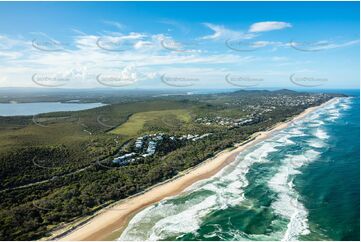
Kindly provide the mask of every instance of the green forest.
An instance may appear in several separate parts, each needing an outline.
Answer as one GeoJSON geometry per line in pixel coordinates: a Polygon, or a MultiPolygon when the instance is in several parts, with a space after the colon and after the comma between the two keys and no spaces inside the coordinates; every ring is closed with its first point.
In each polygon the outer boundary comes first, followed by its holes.
{"type": "Polygon", "coordinates": [[[50,236],[60,227],[87,217],[115,202],[143,191],[153,185],[171,178],[213,156],[218,152],[246,140],[256,132],[265,130],[300,113],[309,107],[318,105],[336,96],[332,94],[302,93],[285,90],[278,91],[238,91],[230,93],[170,96],[138,98],[132,100],[112,97],[111,101],[100,100],[108,105],[84,111],[48,113],[34,116],[0,117],[0,225],[0,240],[35,240],[50,236]],[[112,162],[115,156],[131,151],[135,140],[140,136],[161,133],[176,137],[191,134],[212,134],[195,141],[172,142],[168,139],[164,139],[153,154],[126,165],[118,165],[112,162]]]}

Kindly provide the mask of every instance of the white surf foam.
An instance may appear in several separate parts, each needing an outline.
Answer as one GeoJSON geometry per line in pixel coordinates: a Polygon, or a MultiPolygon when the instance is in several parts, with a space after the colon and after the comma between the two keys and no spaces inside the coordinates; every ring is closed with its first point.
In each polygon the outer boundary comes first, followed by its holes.
{"type": "Polygon", "coordinates": [[[292,145],[296,143],[294,142],[293,141],[289,139],[290,137],[291,139],[292,135],[285,135],[280,138],[276,140],[278,141],[276,142],[280,142],[280,144],[287,145],[292,145]]]}
{"type": "Polygon", "coordinates": [[[155,224],[151,230],[151,233],[148,239],[153,241],[158,240],[163,240],[170,236],[195,231],[199,226],[201,222],[203,217],[216,205],[217,196],[209,196],[199,203],[195,204],[180,212],[173,215],[167,216],[161,219],[155,224]]]}
{"type": "Polygon", "coordinates": [[[269,187],[278,194],[276,201],[271,205],[275,212],[276,213],[285,218],[289,219],[288,225],[282,240],[284,241],[297,240],[298,236],[308,234],[309,232],[308,226],[307,211],[301,202],[299,202],[297,193],[293,187],[293,178],[295,175],[300,173],[298,169],[303,166],[317,159],[319,153],[313,150],[309,150],[301,155],[288,155],[279,170],[268,183],[269,187]]]}
{"type": "Polygon", "coordinates": [[[294,127],[296,128],[292,128],[287,131],[287,133],[295,137],[298,137],[305,136],[305,134],[302,130],[302,127],[294,127]]]}
{"type": "Polygon", "coordinates": [[[314,148],[321,148],[325,147],[325,143],[322,140],[318,139],[312,139],[307,141],[308,145],[314,148]]]}
{"type": "Polygon", "coordinates": [[[149,240],[154,241],[159,240],[163,240],[170,236],[175,236],[182,233],[191,232],[198,228],[202,218],[207,214],[208,214],[212,207],[216,205],[217,196],[213,195],[200,200],[200,199],[187,200],[184,204],[177,205],[165,200],[161,202],[156,206],[152,206],[136,215],[131,221],[118,240],[149,240]]]}
{"type": "Polygon", "coordinates": [[[344,97],[343,102],[340,103],[340,107],[344,110],[349,110],[351,107],[352,99],[350,96],[349,98],[345,98],[344,97]]]}
{"type": "Polygon", "coordinates": [[[324,110],[324,114],[328,116],[327,121],[334,122],[338,119],[339,119],[343,112],[351,108],[352,100],[352,98],[338,98],[336,102],[331,105],[327,106],[324,110]]]}
{"type": "MultiPolygon", "coordinates": [[[[328,138],[327,132],[319,126],[325,125],[321,119],[323,115],[327,114],[336,107],[337,101],[331,105],[319,110],[293,125],[288,129],[279,132],[267,141],[260,143],[237,157],[237,161],[226,167],[214,177],[198,182],[187,188],[185,194],[171,198],[165,199],[159,203],[144,210],[136,215],[131,221],[118,240],[160,240],[172,237],[176,237],[185,233],[194,232],[199,228],[202,221],[206,215],[213,211],[219,210],[242,203],[244,199],[244,190],[249,184],[246,175],[253,164],[259,162],[269,162],[268,157],[271,152],[277,151],[279,147],[296,144],[289,138],[296,137],[305,136],[302,126],[311,123],[317,128],[314,133],[317,139],[312,139],[308,143],[311,147],[320,148],[324,145],[323,140],[328,138]],[[180,200],[185,201],[180,204],[180,200]]],[[[276,213],[289,220],[287,227],[283,235],[283,240],[295,240],[300,235],[309,233],[307,219],[307,211],[298,198],[293,185],[292,177],[299,173],[299,168],[316,159],[318,152],[310,150],[302,155],[287,156],[275,176],[270,180],[268,184],[271,189],[278,193],[278,199],[271,205],[276,213]]],[[[334,116],[337,112],[331,111],[334,116]]],[[[260,238],[266,238],[263,234],[260,238]]]]}
{"type": "Polygon", "coordinates": [[[321,126],[325,124],[322,120],[318,120],[316,119],[314,120],[313,120],[308,123],[308,127],[317,127],[321,126]]]}
{"type": "Polygon", "coordinates": [[[328,139],[329,137],[329,136],[326,131],[320,128],[317,128],[315,132],[314,131],[314,136],[322,140],[328,139]]]}
{"type": "Polygon", "coordinates": [[[164,200],[156,206],[153,206],[137,214],[131,221],[118,240],[163,240],[170,237],[175,237],[187,232],[187,233],[196,231],[200,226],[203,217],[212,211],[224,209],[230,206],[235,206],[240,204],[244,199],[244,188],[248,186],[247,174],[251,165],[257,162],[267,162],[267,156],[272,152],[276,151],[275,143],[269,142],[262,142],[252,150],[238,157],[235,164],[225,168],[215,176],[197,183],[188,188],[185,195],[185,203],[181,204],[174,202],[181,196],[164,200]],[[204,195],[193,195],[196,193],[204,195]]]}

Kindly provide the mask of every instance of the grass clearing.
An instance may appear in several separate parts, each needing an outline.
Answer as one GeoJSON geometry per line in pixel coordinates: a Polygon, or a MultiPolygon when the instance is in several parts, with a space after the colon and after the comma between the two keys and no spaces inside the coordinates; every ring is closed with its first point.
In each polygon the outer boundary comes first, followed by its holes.
{"type": "Polygon", "coordinates": [[[157,121],[161,124],[165,119],[168,120],[171,118],[181,122],[188,123],[191,119],[189,110],[185,109],[177,109],[173,110],[151,111],[137,113],[131,116],[127,122],[109,132],[113,134],[124,135],[129,137],[133,137],[139,135],[142,131],[146,123],[157,121]]]}

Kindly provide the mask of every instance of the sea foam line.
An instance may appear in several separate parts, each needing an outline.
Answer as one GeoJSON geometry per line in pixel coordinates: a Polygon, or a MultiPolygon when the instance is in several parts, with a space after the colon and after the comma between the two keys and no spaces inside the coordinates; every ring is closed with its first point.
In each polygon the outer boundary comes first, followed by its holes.
{"type": "Polygon", "coordinates": [[[203,217],[213,211],[225,209],[228,207],[238,205],[244,200],[244,188],[248,186],[248,181],[246,177],[251,165],[257,162],[267,162],[267,156],[272,152],[278,150],[274,147],[274,143],[263,142],[256,145],[254,149],[237,157],[236,163],[231,167],[227,166],[215,176],[194,184],[186,190],[184,194],[175,197],[162,200],[161,202],[137,214],[131,221],[118,240],[163,240],[172,237],[177,237],[184,233],[194,232],[200,227],[203,217]],[[177,200],[181,199],[187,201],[181,206],[177,200]]]}
{"type": "MultiPolygon", "coordinates": [[[[299,201],[297,192],[294,188],[293,180],[296,175],[300,173],[299,169],[304,166],[318,159],[320,152],[313,149],[309,149],[300,154],[294,155],[287,155],[277,173],[272,177],[268,183],[268,185],[273,191],[277,193],[277,200],[271,205],[275,212],[277,214],[289,220],[287,227],[282,239],[284,241],[297,240],[300,235],[305,235],[310,233],[308,225],[308,212],[304,205],[299,201]]],[[[300,125],[310,127],[308,128],[316,130],[312,133],[317,139],[313,138],[307,141],[310,148],[321,148],[325,145],[324,140],[326,140],[330,137],[322,127],[325,123],[321,120],[325,115],[329,117],[335,118],[339,116],[338,105],[343,102],[338,98],[335,102],[320,109],[308,116],[294,127],[295,128],[299,127],[300,125]]],[[[298,133],[290,129],[286,129],[285,132],[289,132],[292,136],[298,133]]]]}
{"type": "Polygon", "coordinates": [[[287,155],[286,158],[276,174],[271,179],[268,183],[268,187],[278,194],[276,201],[271,204],[276,213],[285,218],[289,219],[288,225],[282,240],[285,241],[296,240],[299,235],[305,235],[309,233],[308,222],[307,215],[308,217],[308,212],[301,202],[299,202],[297,192],[294,188],[293,181],[294,176],[300,173],[298,169],[303,166],[317,159],[319,152],[311,149],[300,155],[287,155]]]}
{"type": "MultiPolygon", "coordinates": [[[[186,193],[172,198],[165,199],[155,205],[151,206],[139,213],[131,221],[118,240],[158,240],[180,236],[184,233],[195,232],[200,226],[203,217],[212,211],[224,209],[241,203],[244,199],[244,188],[248,186],[249,182],[246,177],[251,165],[257,162],[268,162],[267,158],[270,153],[279,150],[275,147],[281,146],[294,145],[293,141],[289,140],[290,137],[297,137],[304,136],[300,126],[306,122],[314,118],[318,118],[322,112],[317,111],[286,131],[279,132],[279,142],[273,138],[269,139],[274,142],[261,142],[248,151],[237,157],[238,162],[226,167],[215,176],[198,182],[187,188],[186,193]],[[187,201],[181,206],[176,199],[181,199],[187,201]],[[192,196],[196,193],[204,195],[192,196]]],[[[307,215],[307,211],[297,198],[297,194],[293,187],[293,183],[291,177],[299,173],[298,168],[317,158],[318,152],[314,150],[309,150],[302,156],[288,156],[284,163],[276,175],[270,180],[268,184],[271,189],[278,193],[278,200],[272,204],[273,207],[278,214],[289,219],[290,221],[287,226],[283,239],[288,240],[296,239],[299,235],[308,233],[307,215]]],[[[322,125],[320,121],[317,126],[322,125]]],[[[332,106],[336,106],[335,102],[332,106]]]]}

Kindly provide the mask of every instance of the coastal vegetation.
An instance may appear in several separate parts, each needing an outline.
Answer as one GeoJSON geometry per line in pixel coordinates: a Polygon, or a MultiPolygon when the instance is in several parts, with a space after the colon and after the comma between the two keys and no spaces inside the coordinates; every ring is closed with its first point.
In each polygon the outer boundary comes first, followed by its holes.
{"type": "Polygon", "coordinates": [[[235,144],[244,141],[256,132],[264,130],[297,114],[309,107],[318,105],[338,95],[301,93],[285,90],[278,91],[239,91],[231,93],[192,95],[162,96],[158,97],[138,95],[132,99],[112,96],[108,99],[98,100],[109,105],[83,111],[50,113],[33,116],[9,117],[0,117],[0,192],[1,196],[0,223],[0,240],[32,240],[50,236],[53,231],[80,218],[91,215],[114,202],[143,191],[153,185],[171,178],[213,156],[218,152],[235,144]],[[154,135],[160,133],[168,135],[156,147],[152,154],[122,165],[113,162],[115,158],[133,151],[136,140],[141,136],[154,135]],[[178,141],[175,137],[190,136],[196,135],[205,135],[200,139],[178,141]]]}

